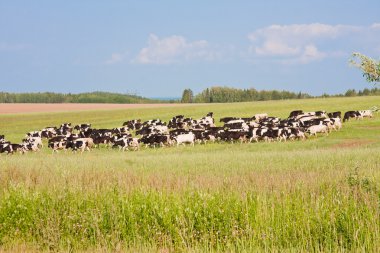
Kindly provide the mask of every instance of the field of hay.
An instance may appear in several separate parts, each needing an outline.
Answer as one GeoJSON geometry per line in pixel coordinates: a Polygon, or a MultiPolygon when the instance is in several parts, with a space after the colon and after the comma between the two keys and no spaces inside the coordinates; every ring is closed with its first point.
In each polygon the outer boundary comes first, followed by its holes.
{"type": "MultiPolygon", "coordinates": [[[[380,252],[380,114],[371,119],[345,122],[341,131],[303,141],[240,144],[220,143],[180,147],[142,149],[137,152],[121,152],[117,150],[102,148],[80,154],[62,152],[55,154],[45,147],[41,152],[22,155],[0,155],[0,249],[6,251],[121,251],[170,252],[185,251],[198,252],[217,251],[240,252],[264,251],[319,252],[343,251],[380,252]]],[[[379,104],[380,97],[354,97],[224,104],[215,104],[152,108],[138,108],[72,112],[55,112],[0,115],[0,133],[13,142],[20,142],[26,132],[60,124],[64,122],[79,123],[92,123],[94,128],[117,127],[127,120],[136,118],[147,119],[160,118],[166,121],[178,113],[198,119],[211,110],[217,120],[225,116],[251,116],[256,113],[266,112],[270,115],[286,118],[291,110],[300,109],[306,111],[321,110],[332,111],[363,110],[379,104]]]]}

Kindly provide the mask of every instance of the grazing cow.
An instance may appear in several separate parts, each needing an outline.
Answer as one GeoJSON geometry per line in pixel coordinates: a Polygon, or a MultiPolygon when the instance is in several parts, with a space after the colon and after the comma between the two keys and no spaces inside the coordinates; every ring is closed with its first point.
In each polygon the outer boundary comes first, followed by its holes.
{"type": "Polygon", "coordinates": [[[301,110],[295,110],[291,112],[288,118],[294,118],[298,116],[299,115],[303,114],[304,112],[301,110]]]}
{"type": "Polygon", "coordinates": [[[353,118],[357,119],[361,117],[361,114],[357,111],[347,111],[344,115],[343,122],[347,121],[351,118],[353,118]]]}
{"type": "Polygon", "coordinates": [[[154,120],[149,120],[144,122],[143,125],[144,126],[154,126],[165,125],[167,124],[159,119],[152,119],[154,120]]]}
{"type": "Polygon", "coordinates": [[[0,153],[14,154],[12,153],[16,152],[20,152],[20,154],[24,154],[27,150],[25,148],[23,144],[13,144],[9,142],[5,142],[0,144],[0,153]]]}
{"type": "Polygon", "coordinates": [[[249,126],[245,122],[244,120],[233,120],[226,123],[225,123],[224,127],[230,130],[236,130],[247,131],[249,130],[249,126]]]}
{"type": "Polygon", "coordinates": [[[224,131],[220,131],[216,134],[216,138],[220,141],[222,141],[231,142],[231,143],[235,140],[245,141],[247,133],[245,132],[238,131],[234,131],[222,130],[224,131]]]}
{"type": "Polygon", "coordinates": [[[321,124],[323,125],[317,125],[309,126],[311,127],[307,128],[307,132],[311,135],[313,135],[317,136],[317,133],[325,133],[327,136],[329,131],[328,126],[321,124]]]}
{"type": "Polygon", "coordinates": [[[113,128],[112,131],[113,134],[127,134],[131,135],[130,134],[128,130],[128,127],[124,126],[123,127],[113,128]]]}
{"type": "Polygon", "coordinates": [[[237,120],[240,118],[234,117],[223,117],[225,118],[221,118],[220,121],[221,122],[226,123],[233,120],[237,120]]]}
{"type": "Polygon", "coordinates": [[[136,151],[139,150],[140,146],[139,145],[139,139],[137,138],[128,138],[128,146],[132,148],[136,151]]]}
{"type": "Polygon", "coordinates": [[[39,149],[43,147],[43,143],[41,137],[29,137],[27,138],[22,140],[24,145],[28,147],[28,150],[38,151],[39,149]]]}
{"type": "Polygon", "coordinates": [[[136,131],[136,134],[139,135],[146,135],[154,133],[159,134],[168,134],[169,131],[167,126],[161,125],[155,125],[153,126],[146,126],[141,129],[136,131]]]}
{"type": "Polygon", "coordinates": [[[362,118],[367,117],[368,117],[372,118],[373,116],[372,110],[360,110],[359,112],[362,118]]]}
{"type": "Polygon", "coordinates": [[[330,118],[332,129],[336,130],[336,131],[341,129],[342,127],[342,125],[340,117],[336,117],[338,118],[330,118]]]}
{"type": "Polygon", "coordinates": [[[57,135],[57,128],[55,127],[47,127],[41,130],[41,137],[44,138],[51,138],[57,135]]]}
{"type": "Polygon", "coordinates": [[[123,126],[127,126],[129,130],[130,129],[133,130],[137,130],[141,129],[142,126],[141,119],[133,119],[135,120],[130,120],[123,123],[123,126]]]}
{"type": "Polygon", "coordinates": [[[13,150],[11,144],[12,143],[6,142],[2,143],[0,145],[0,153],[5,153],[9,154],[13,153],[13,150]]]}
{"type": "Polygon", "coordinates": [[[326,112],[327,111],[316,111],[315,114],[315,116],[322,118],[328,118],[328,116],[326,112]]]}
{"type": "Polygon", "coordinates": [[[329,118],[341,118],[341,112],[340,111],[329,113],[327,114],[329,118]]]}
{"type": "Polygon", "coordinates": [[[177,143],[177,147],[181,144],[185,145],[185,143],[188,143],[194,146],[195,137],[194,133],[191,132],[186,134],[181,134],[173,138],[176,142],[177,143]]]}
{"type": "Polygon", "coordinates": [[[66,149],[71,148],[73,152],[77,152],[75,151],[80,150],[82,154],[85,150],[91,151],[90,150],[88,146],[88,142],[87,141],[79,140],[75,140],[73,141],[68,141],[66,145],[66,149]]]}
{"type": "Polygon", "coordinates": [[[34,131],[27,133],[25,137],[27,138],[30,137],[42,137],[41,133],[42,135],[42,132],[40,131],[34,131]]]}
{"type": "Polygon", "coordinates": [[[146,146],[150,146],[155,147],[156,143],[157,144],[162,147],[166,145],[164,144],[171,145],[172,143],[172,142],[170,138],[170,135],[154,134],[149,134],[151,135],[146,135],[141,138],[140,141],[140,142],[145,144],[146,146]]]}
{"type": "Polygon", "coordinates": [[[74,129],[80,131],[86,131],[91,128],[91,124],[87,123],[83,123],[85,124],[79,124],[74,126],[74,129]]]}
{"type": "Polygon", "coordinates": [[[283,140],[286,141],[286,133],[284,130],[284,129],[276,127],[277,128],[269,128],[263,133],[262,133],[261,137],[266,141],[270,141],[274,140],[281,141],[283,140]]]}
{"type": "Polygon", "coordinates": [[[189,133],[189,131],[184,129],[177,129],[169,131],[170,138],[171,137],[173,137],[178,135],[181,134],[189,133]]]}
{"type": "Polygon", "coordinates": [[[178,115],[174,117],[169,121],[168,126],[170,128],[175,128],[179,127],[180,128],[184,128],[186,124],[185,124],[183,120],[184,120],[184,115],[178,115]]]}
{"type": "Polygon", "coordinates": [[[268,114],[266,113],[263,113],[259,114],[255,114],[253,118],[257,123],[258,123],[263,120],[267,118],[268,116],[268,114]]]}
{"type": "Polygon", "coordinates": [[[63,140],[59,141],[52,141],[48,143],[48,147],[52,149],[53,149],[53,153],[58,153],[58,150],[66,150],[67,141],[66,140],[63,140]]]}
{"type": "Polygon", "coordinates": [[[114,136],[111,140],[112,145],[113,143],[112,147],[119,147],[120,150],[124,151],[128,149],[128,137],[124,138],[119,138],[116,136],[114,136]]]}
{"type": "Polygon", "coordinates": [[[212,127],[216,126],[214,124],[214,118],[212,118],[213,113],[211,112],[207,114],[207,116],[202,118],[198,120],[196,120],[193,122],[193,126],[194,128],[194,124],[206,126],[212,127]]]}
{"type": "Polygon", "coordinates": [[[289,128],[284,128],[284,133],[288,139],[292,140],[296,139],[300,139],[304,140],[306,139],[306,135],[305,134],[301,129],[295,127],[291,127],[289,128]]]}

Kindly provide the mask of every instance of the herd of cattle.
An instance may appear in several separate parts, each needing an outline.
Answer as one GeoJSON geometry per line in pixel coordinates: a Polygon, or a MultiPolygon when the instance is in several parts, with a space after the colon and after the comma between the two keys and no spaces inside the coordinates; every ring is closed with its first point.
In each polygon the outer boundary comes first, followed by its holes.
{"type": "MultiPolygon", "coordinates": [[[[71,123],[64,123],[57,127],[47,127],[41,130],[27,133],[21,144],[13,144],[6,140],[4,135],[0,135],[0,153],[12,154],[16,152],[24,153],[30,151],[39,151],[43,146],[43,139],[48,139],[48,147],[54,151],[70,149],[83,152],[99,146],[100,144],[125,150],[139,150],[140,144],[147,147],[166,146],[213,142],[217,141],[232,142],[284,141],[298,139],[305,139],[310,136],[322,133],[326,135],[333,130],[338,130],[342,128],[341,112],[326,113],[325,111],[305,112],[301,110],[291,111],[289,118],[283,119],[270,116],[266,113],[257,114],[252,117],[226,117],[219,119],[223,126],[216,126],[212,112],[197,120],[179,115],[174,117],[167,123],[157,119],[145,121],[137,120],[129,120],[120,127],[109,129],[99,129],[91,128],[91,124],[80,124],[72,127],[71,123]]],[[[361,111],[349,111],[344,114],[343,123],[351,118],[360,119],[373,116],[372,110],[365,110],[361,111]]]]}

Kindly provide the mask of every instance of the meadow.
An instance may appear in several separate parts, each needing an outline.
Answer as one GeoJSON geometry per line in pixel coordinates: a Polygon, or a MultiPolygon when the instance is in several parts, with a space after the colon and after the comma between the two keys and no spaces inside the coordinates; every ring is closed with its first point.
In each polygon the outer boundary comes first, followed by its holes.
{"type": "MultiPolygon", "coordinates": [[[[121,152],[116,149],[98,148],[80,155],[70,152],[54,154],[46,146],[41,152],[22,155],[0,155],[0,251],[29,251],[148,252],[263,252],[380,252],[380,113],[375,118],[345,122],[342,129],[327,136],[312,137],[304,141],[241,144],[219,143],[181,147],[159,148],[144,148],[136,152],[121,152]]],[[[336,98],[272,101],[244,103],[183,105],[176,107],[141,108],[69,112],[14,114],[0,115],[0,133],[13,142],[20,142],[26,132],[60,124],[64,122],[79,123],[92,123],[94,128],[117,127],[127,120],[136,118],[147,119],[160,118],[167,121],[174,115],[183,114],[197,119],[212,111],[217,121],[224,116],[251,116],[256,113],[266,112],[270,115],[286,118],[290,111],[297,109],[308,111],[322,110],[331,111],[341,111],[369,109],[373,106],[379,106],[380,97],[369,97],[336,98]]]]}

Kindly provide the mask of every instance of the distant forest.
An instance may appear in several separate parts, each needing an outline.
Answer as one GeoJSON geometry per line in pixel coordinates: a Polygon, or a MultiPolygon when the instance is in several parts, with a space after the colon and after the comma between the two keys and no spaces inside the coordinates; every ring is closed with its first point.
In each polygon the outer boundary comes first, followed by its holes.
{"type": "Polygon", "coordinates": [[[123,94],[104,92],[96,92],[75,94],[67,93],[69,94],[57,93],[46,92],[40,93],[16,93],[0,92],[0,103],[115,103],[126,104],[153,103],[158,103],[162,102],[162,101],[145,98],[139,96],[133,95],[123,94]]]}
{"type": "Polygon", "coordinates": [[[215,86],[204,90],[198,94],[194,95],[191,89],[185,89],[181,99],[166,100],[152,99],[134,95],[114,93],[104,92],[95,92],[74,94],[54,93],[50,92],[34,93],[16,93],[0,92],[0,103],[111,103],[130,104],[153,103],[212,103],[244,102],[253,101],[279,100],[290,99],[298,99],[320,97],[338,97],[369,96],[376,95],[380,96],[380,89],[378,88],[360,90],[350,89],[343,94],[334,94],[336,95],[323,94],[320,96],[312,96],[306,93],[274,90],[257,90],[253,88],[247,89],[241,89],[215,86]]]}
{"type": "Polygon", "coordinates": [[[198,94],[194,95],[191,89],[184,89],[182,97],[181,102],[186,103],[217,103],[238,102],[259,101],[274,100],[295,99],[299,99],[321,97],[344,97],[363,96],[380,95],[380,89],[376,88],[370,89],[366,89],[357,91],[354,89],[347,90],[344,94],[334,94],[336,95],[323,94],[320,96],[312,96],[306,93],[299,92],[297,93],[288,91],[268,90],[263,90],[259,91],[253,88],[247,89],[241,89],[226,87],[221,87],[217,86],[215,87],[207,88],[198,94]]]}

